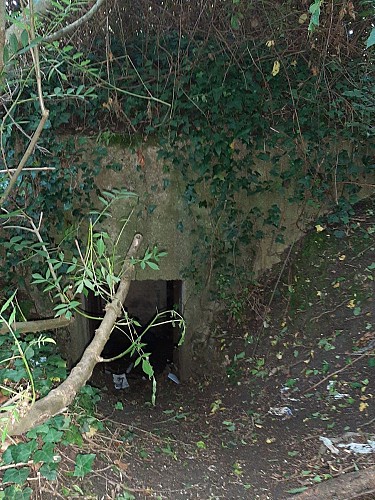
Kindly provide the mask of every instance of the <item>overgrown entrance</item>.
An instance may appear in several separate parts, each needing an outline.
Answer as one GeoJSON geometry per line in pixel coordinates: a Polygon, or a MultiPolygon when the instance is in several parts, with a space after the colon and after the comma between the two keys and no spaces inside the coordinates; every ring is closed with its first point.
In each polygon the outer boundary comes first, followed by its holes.
{"type": "MultiPolygon", "coordinates": [[[[125,304],[125,308],[130,317],[142,326],[134,328],[135,336],[142,333],[153,320],[158,313],[171,310],[182,312],[182,293],[183,283],[179,280],[145,280],[141,281],[132,281],[125,304]]],[[[142,340],[146,344],[145,351],[151,353],[150,360],[156,374],[164,371],[168,363],[179,367],[179,355],[175,348],[179,340],[180,333],[177,326],[168,322],[169,316],[168,314],[165,318],[161,317],[156,324],[143,335],[142,340]]],[[[110,358],[117,356],[130,346],[129,333],[126,328],[114,328],[103,352],[103,357],[110,358]]],[[[93,294],[88,297],[86,309],[91,316],[99,318],[103,316],[105,304],[102,298],[93,294]]],[[[109,364],[108,369],[113,372],[124,373],[135,363],[127,355],[122,358],[109,364]]],[[[94,336],[96,328],[98,328],[100,320],[89,320],[90,338],[94,336]]]]}

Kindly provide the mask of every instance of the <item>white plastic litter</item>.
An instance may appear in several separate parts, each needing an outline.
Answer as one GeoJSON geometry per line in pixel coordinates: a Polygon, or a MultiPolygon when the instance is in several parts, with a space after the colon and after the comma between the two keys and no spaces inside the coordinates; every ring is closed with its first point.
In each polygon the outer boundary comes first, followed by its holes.
{"type": "Polygon", "coordinates": [[[351,443],[347,444],[343,443],[338,444],[337,446],[358,454],[366,454],[375,453],[375,441],[368,440],[367,443],[351,443]]]}
{"type": "Polygon", "coordinates": [[[347,393],[340,393],[334,390],[336,384],[335,381],[330,381],[327,386],[327,390],[330,391],[332,391],[332,395],[331,396],[336,400],[345,399],[343,398],[348,398],[351,396],[347,393]]]}
{"type": "Polygon", "coordinates": [[[359,443],[354,441],[354,439],[366,439],[364,435],[359,433],[350,432],[346,432],[341,436],[331,439],[322,436],[319,438],[323,443],[332,453],[337,454],[342,450],[337,449],[340,448],[347,452],[350,452],[358,454],[366,454],[375,453],[375,442],[374,435],[368,436],[367,442],[359,443]]]}
{"type": "Polygon", "coordinates": [[[171,380],[175,383],[178,384],[180,384],[180,382],[178,378],[175,374],[171,373],[169,373],[167,378],[171,380]]]}
{"type": "Polygon", "coordinates": [[[284,420],[293,416],[293,412],[292,411],[289,407],[285,406],[283,407],[271,407],[268,411],[269,414],[283,417],[284,420]]]}
{"type": "Polygon", "coordinates": [[[335,454],[339,454],[340,452],[340,450],[333,445],[332,440],[326,437],[320,436],[319,438],[323,443],[329,450],[331,453],[335,454]]]}
{"type": "Polygon", "coordinates": [[[115,389],[119,390],[121,389],[125,389],[129,387],[129,384],[125,373],[121,374],[113,374],[113,380],[115,389]]]}

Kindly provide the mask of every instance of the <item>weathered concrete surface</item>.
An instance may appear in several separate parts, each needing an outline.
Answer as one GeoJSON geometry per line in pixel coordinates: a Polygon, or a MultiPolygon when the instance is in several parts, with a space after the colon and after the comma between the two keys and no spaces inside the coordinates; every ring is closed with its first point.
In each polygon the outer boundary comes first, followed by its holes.
{"type": "MultiPolygon", "coordinates": [[[[126,220],[125,230],[121,233],[117,253],[124,256],[135,233],[140,232],[144,238],[143,249],[156,245],[158,249],[167,251],[168,255],[160,261],[160,271],[155,271],[148,267],[143,270],[138,266],[136,272],[136,280],[182,280],[181,312],[185,318],[187,326],[186,340],[179,353],[180,377],[186,379],[195,372],[201,370],[206,361],[215,358],[215,348],[212,340],[211,323],[217,313],[216,303],[211,303],[207,285],[215,286],[211,279],[211,262],[201,262],[192,255],[196,240],[197,217],[200,225],[206,225],[208,234],[213,234],[217,221],[211,221],[208,210],[195,206],[188,212],[183,197],[184,185],[179,173],[166,165],[164,161],[158,159],[158,148],[154,145],[141,144],[135,152],[120,146],[110,146],[97,182],[100,190],[124,189],[137,194],[138,198],[133,197],[116,202],[111,209],[111,218],[106,220],[104,228],[109,234],[112,241],[116,240],[126,220]],[[196,274],[189,266],[195,262],[198,268],[196,274]],[[108,167],[112,164],[121,165],[116,171],[108,167]],[[194,360],[199,366],[194,367],[194,360]]],[[[281,210],[279,226],[265,225],[261,217],[254,221],[254,229],[263,231],[264,237],[243,250],[241,263],[258,275],[279,261],[284,250],[303,235],[309,223],[327,210],[327,206],[302,201],[300,205],[288,201],[294,186],[272,191],[249,195],[245,191],[238,194],[238,202],[245,212],[257,206],[264,214],[276,203],[281,210]],[[283,244],[275,240],[280,231],[280,226],[285,226],[283,244]]],[[[270,163],[258,161],[252,168],[257,169],[263,180],[271,180],[270,163]]],[[[285,157],[279,166],[284,169],[289,158],[285,157]]]]}

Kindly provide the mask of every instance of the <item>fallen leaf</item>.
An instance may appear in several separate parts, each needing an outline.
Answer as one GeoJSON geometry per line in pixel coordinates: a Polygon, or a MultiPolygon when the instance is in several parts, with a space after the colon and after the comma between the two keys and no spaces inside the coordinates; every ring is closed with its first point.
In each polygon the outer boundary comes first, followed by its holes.
{"type": "Polygon", "coordinates": [[[84,433],[84,434],[86,438],[92,438],[97,432],[97,428],[92,426],[91,426],[88,431],[84,433]]]}
{"type": "Polygon", "coordinates": [[[138,163],[141,168],[144,168],[145,164],[145,159],[143,154],[141,150],[139,148],[136,153],[137,155],[137,159],[138,163]]]}
{"type": "Polygon", "coordinates": [[[127,471],[129,466],[130,465],[119,460],[114,460],[114,465],[115,465],[120,469],[123,471],[127,471]]]}
{"type": "Polygon", "coordinates": [[[348,302],[347,307],[351,309],[355,307],[355,301],[356,300],[352,299],[348,302]]]}
{"type": "Polygon", "coordinates": [[[274,46],[275,45],[275,41],[273,40],[269,40],[266,42],[266,46],[269,48],[274,46]]]}
{"type": "Polygon", "coordinates": [[[275,61],[273,65],[272,74],[272,76],[276,76],[279,73],[280,69],[280,63],[279,61],[275,61]]]}
{"type": "Polygon", "coordinates": [[[369,406],[368,403],[362,402],[361,402],[359,406],[359,411],[362,412],[369,406]]]}
{"type": "Polygon", "coordinates": [[[318,233],[324,231],[325,229],[325,228],[318,224],[318,225],[315,226],[316,230],[318,233]]]}
{"type": "Polygon", "coordinates": [[[339,260],[342,261],[346,259],[346,255],[343,254],[339,256],[339,260]]]}

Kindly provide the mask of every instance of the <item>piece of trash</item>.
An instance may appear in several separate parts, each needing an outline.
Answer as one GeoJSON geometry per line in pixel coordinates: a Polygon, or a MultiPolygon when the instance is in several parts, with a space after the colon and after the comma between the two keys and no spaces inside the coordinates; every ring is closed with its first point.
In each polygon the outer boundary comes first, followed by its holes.
{"type": "Polygon", "coordinates": [[[126,370],[126,374],[129,374],[132,370],[134,366],[134,362],[131,362],[127,369],[126,370]]]}
{"type": "Polygon", "coordinates": [[[337,454],[341,451],[337,448],[342,448],[344,451],[359,454],[366,454],[375,453],[375,443],[374,436],[370,435],[371,439],[367,439],[366,443],[361,443],[353,442],[354,439],[365,439],[364,435],[359,433],[351,432],[347,432],[342,435],[336,438],[331,438],[321,437],[319,438],[328,449],[333,453],[337,454]]]}
{"type": "Polygon", "coordinates": [[[346,393],[340,393],[335,390],[336,381],[330,381],[327,385],[327,390],[331,393],[330,396],[331,397],[332,397],[336,400],[338,400],[351,397],[350,396],[350,395],[346,393]]]}
{"type": "Polygon", "coordinates": [[[319,438],[322,442],[329,450],[329,451],[334,454],[338,454],[341,452],[333,445],[332,440],[326,437],[320,436],[319,438]]]}
{"type": "Polygon", "coordinates": [[[180,384],[180,382],[178,378],[175,374],[171,373],[168,373],[168,374],[167,378],[173,381],[174,383],[179,384],[180,384]]]}
{"type": "Polygon", "coordinates": [[[366,454],[375,453],[375,441],[368,440],[367,443],[348,443],[350,444],[341,443],[337,445],[338,447],[345,448],[345,450],[350,451],[354,453],[361,454],[366,454]]]}
{"type": "Polygon", "coordinates": [[[129,387],[129,384],[125,373],[121,374],[113,374],[113,380],[115,389],[119,390],[121,389],[125,389],[129,387]]]}
{"type": "Polygon", "coordinates": [[[285,407],[271,407],[268,411],[269,414],[283,417],[284,420],[293,416],[293,412],[292,411],[289,407],[283,406],[285,407]]]}
{"type": "Polygon", "coordinates": [[[285,401],[297,402],[300,401],[299,399],[290,397],[290,393],[291,391],[289,387],[287,386],[283,386],[280,390],[281,399],[285,401]]]}

